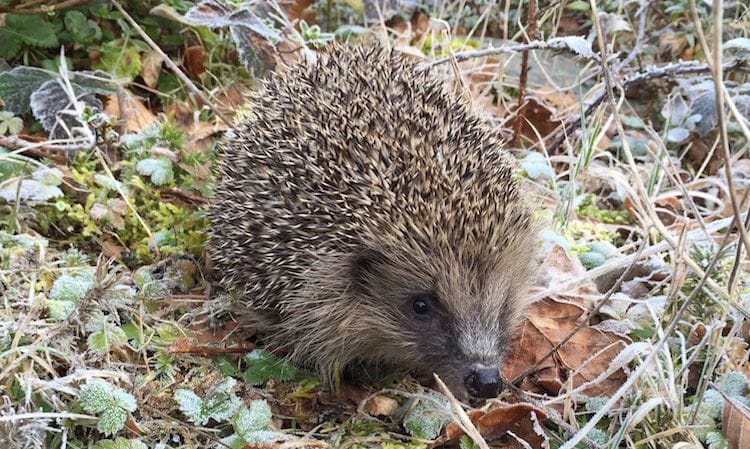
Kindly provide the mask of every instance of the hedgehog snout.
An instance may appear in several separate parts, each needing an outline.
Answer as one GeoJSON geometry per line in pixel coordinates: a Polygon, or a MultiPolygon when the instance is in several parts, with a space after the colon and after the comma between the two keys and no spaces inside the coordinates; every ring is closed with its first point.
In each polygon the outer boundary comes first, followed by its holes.
{"type": "Polygon", "coordinates": [[[494,366],[490,367],[480,364],[474,364],[471,368],[468,374],[464,379],[464,385],[470,396],[477,398],[490,398],[495,397],[499,394],[502,384],[498,367],[494,366]]]}

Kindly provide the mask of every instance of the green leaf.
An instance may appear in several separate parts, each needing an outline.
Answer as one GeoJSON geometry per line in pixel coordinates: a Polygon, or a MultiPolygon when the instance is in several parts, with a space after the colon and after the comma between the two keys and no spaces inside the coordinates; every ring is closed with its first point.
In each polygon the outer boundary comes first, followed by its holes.
{"type": "Polygon", "coordinates": [[[124,78],[128,80],[132,80],[140,73],[142,60],[139,51],[132,47],[127,47],[123,48],[121,44],[103,47],[103,51],[98,62],[95,64],[95,68],[103,70],[111,74],[116,78],[124,78]]]}
{"type": "Polygon", "coordinates": [[[80,11],[69,11],[65,16],[64,20],[67,31],[70,31],[76,43],[81,44],[88,44],[101,39],[102,34],[99,25],[94,21],[88,18],[80,11]]]}
{"type": "Polygon", "coordinates": [[[174,179],[174,175],[171,161],[166,158],[148,158],[138,162],[136,166],[136,170],[140,175],[150,176],[151,180],[155,185],[160,186],[170,182],[174,179]]]}
{"type": "MultiPolygon", "coordinates": [[[[33,15],[5,14],[5,26],[0,29],[0,42],[4,42],[0,48],[4,47],[8,41],[12,45],[20,43],[33,47],[50,48],[57,47],[59,43],[54,27],[50,22],[46,21],[42,15],[33,15]]],[[[9,51],[5,49],[0,51],[0,56],[6,57],[5,52],[13,53],[12,49],[9,51]]]]}
{"type": "Polygon", "coordinates": [[[589,2],[582,0],[576,0],[566,5],[566,9],[576,12],[588,12],[590,7],[589,2]]]}
{"type": "Polygon", "coordinates": [[[133,396],[119,388],[114,388],[105,381],[98,379],[93,379],[88,381],[85,385],[81,387],[79,400],[82,407],[86,412],[91,413],[99,414],[99,421],[97,427],[99,431],[107,435],[113,434],[122,429],[127,418],[128,412],[134,412],[137,408],[136,400],[133,396]]]}
{"type": "Polygon", "coordinates": [[[248,366],[243,375],[245,382],[254,385],[260,385],[272,378],[281,382],[285,382],[294,379],[297,374],[297,370],[288,361],[280,359],[269,352],[264,350],[257,349],[245,356],[245,360],[248,366]]]}
{"type": "Polygon", "coordinates": [[[50,318],[58,321],[66,319],[75,308],[77,303],[70,301],[64,301],[48,299],[44,301],[44,305],[50,318]]]}
{"type": "Polygon", "coordinates": [[[272,416],[271,410],[266,401],[262,400],[255,400],[250,403],[249,407],[244,407],[236,414],[232,423],[236,433],[240,435],[248,443],[248,433],[267,429],[271,422],[272,416]]]}
{"type": "Polygon", "coordinates": [[[8,134],[13,135],[19,134],[23,127],[23,121],[20,117],[15,117],[13,113],[9,111],[0,111],[0,136],[8,134]]]}
{"type": "Polygon", "coordinates": [[[111,348],[116,348],[122,346],[127,339],[125,332],[121,328],[114,326],[110,323],[106,323],[101,330],[91,333],[86,341],[89,349],[103,354],[108,353],[111,348]]]}

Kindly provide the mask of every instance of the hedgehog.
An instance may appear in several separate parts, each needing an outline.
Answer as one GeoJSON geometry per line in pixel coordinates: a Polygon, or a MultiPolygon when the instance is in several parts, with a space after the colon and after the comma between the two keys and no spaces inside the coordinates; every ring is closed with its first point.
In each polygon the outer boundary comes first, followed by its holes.
{"type": "Polygon", "coordinates": [[[218,179],[210,207],[210,254],[222,287],[237,296],[244,312],[262,318],[261,335],[270,347],[281,348],[291,361],[320,375],[322,379],[338,379],[342,369],[355,365],[411,370],[416,376],[438,375],[459,398],[494,398],[502,386],[500,370],[510,342],[515,338],[526,305],[525,294],[536,266],[537,230],[532,209],[521,195],[512,160],[499,136],[443,78],[385,45],[335,45],[319,56],[315,62],[286,67],[267,78],[260,93],[249,99],[250,116],[241,120],[233,134],[221,145],[218,179]]]}

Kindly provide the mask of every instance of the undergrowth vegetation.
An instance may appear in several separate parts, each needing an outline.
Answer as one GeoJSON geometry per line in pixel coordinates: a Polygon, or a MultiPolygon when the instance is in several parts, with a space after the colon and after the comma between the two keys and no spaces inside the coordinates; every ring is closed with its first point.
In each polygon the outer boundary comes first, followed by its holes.
{"type": "Polygon", "coordinates": [[[54,3],[0,0],[0,447],[96,449],[298,447],[425,448],[444,444],[463,447],[740,449],[750,447],[750,279],[747,275],[750,169],[750,9],[744,2],[679,0],[636,1],[430,0],[158,1],[77,0],[54,3]],[[403,373],[374,373],[338,379],[333,388],[290,364],[258,340],[237,307],[240,300],[213,288],[215,279],[205,249],[217,143],[245,113],[244,97],[258,90],[262,80],[284,64],[301,63],[334,41],[355,42],[380,38],[432,68],[472,100],[474,107],[502,134],[519,165],[518,177],[544,226],[544,258],[529,315],[502,370],[508,389],[486,404],[460,404],[446,391],[424,387],[403,373]]]}

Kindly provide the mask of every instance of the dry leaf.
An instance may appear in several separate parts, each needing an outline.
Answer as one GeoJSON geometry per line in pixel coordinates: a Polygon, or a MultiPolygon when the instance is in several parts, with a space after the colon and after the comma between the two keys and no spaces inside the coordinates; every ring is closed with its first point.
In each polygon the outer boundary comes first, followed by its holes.
{"type": "MultiPolygon", "coordinates": [[[[503,437],[509,431],[525,441],[534,449],[541,449],[549,447],[549,443],[541,430],[540,422],[546,420],[546,415],[542,410],[527,403],[497,405],[486,412],[475,410],[468,412],[470,418],[485,439],[492,440],[503,437]]],[[[459,425],[453,422],[446,429],[443,437],[439,440],[440,444],[444,444],[456,441],[464,434],[459,425]]],[[[519,448],[524,447],[514,439],[510,437],[504,448],[519,448]]]]}
{"type": "Polygon", "coordinates": [[[157,120],[156,116],[138,99],[129,91],[125,89],[121,95],[108,96],[104,113],[110,116],[118,117],[120,124],[124,127],[127,132],[137,132],[149,125],[157,120]],[[122,99],[122,104],[119,103],[122,99]]]}
{"type": "Polygon", "coordinates": [[[145,53],[142,57],[142,62],[140,74],[146,85],[151,88],[156,88],[160,74],[163,60],[159,53],[153,50],[145,53]]]}
{"type": "Polygon", "coordinates": [[[729,449],[745,449],[750,448],[750,410],[744,405],[735,399],[729,398],[725,398],[723,412],[723,420],[722,431],[728,443],[729,449]]]}
{"type": "Polygon", "coordinates": [[[399,405],[397,401],[389,397],[377,394],[369,398],[362,408],[369,414],[375,416],[390,416],[398,409],[399,405]]]}
{"type": "Polygon", "coordinates": [[[201,46],[192,46],[187,48],[183,57],[183,65],[188,73],[193,77],[197,77],[205,71],[205,49],[201,46]]]}

